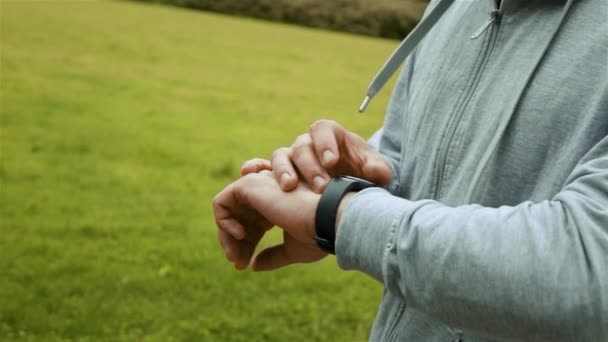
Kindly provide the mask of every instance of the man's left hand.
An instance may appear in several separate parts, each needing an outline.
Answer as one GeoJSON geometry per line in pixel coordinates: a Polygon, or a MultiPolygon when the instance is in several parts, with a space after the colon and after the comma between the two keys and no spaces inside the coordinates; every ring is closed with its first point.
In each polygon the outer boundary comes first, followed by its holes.
{"type": "Polygon", "coordinates": [[[306,263],[320,260],[327,255],[316,244],[313,238],[315,234],[314,222],[316,209],[320,196],[302,183],[292,192],[284,192],[277,183],[271,171],[262,171],[244,176],[228,186],[214,198],[213,205],[218,231],[218,239],[228,259],[240,270],[245,269],[250,263],[256,248],[264,234],[275,225],[283,229],[283,243],[266,249],[256,255],[252,264],[253,270],[271,270],[295,263],[306,263]]]}

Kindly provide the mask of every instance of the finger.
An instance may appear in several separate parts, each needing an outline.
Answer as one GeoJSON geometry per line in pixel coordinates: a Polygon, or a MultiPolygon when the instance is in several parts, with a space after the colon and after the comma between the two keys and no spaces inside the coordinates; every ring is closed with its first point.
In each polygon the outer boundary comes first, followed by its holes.
{"type": "Polygon", "coordinates": [[[226,257],[229,261],[233,263],[236,269],[241,270],[245,269],[250,263],[254,252],[264,232],[259,233],[255,232],[250,238],[238,241],[224,231],[218,229],[218,239],[226,257]]]}
{"type": "Polygon", "coordinates": [[[225,252],[227,258],[234,263],[235,267],[240,270],[247,268],[257,245],[266,231],[271,227],[270,223],[254,209],[240,202],[239,197],[239,189],[244,186],[243,183],[249,180],[269,177],[269,181],[274,182],[270,171],[262,171],[263,173],[247,175],[236,182],[228,186],[214,198],[213,203],[214,214],[218,228],[218,239],[225,252]]]}
{"type": "Polygon", "coordinates": [[[243,176],[250,173],[255,173],[259,172],[263,170],[272,170],[272,166],[269,160],[264,159],[260,158],[254,158],[243,163],[240,169],[240,174],[243,176]]]}
{"type": "Polygon", "coordinates": [[[232,185],[230,185],[213,198],[213,207],[216,224],[219,229],[228,233],[234,238],[238,240],[243,239],[245,235],[245,229],[241,223],[234,218],[230,209],[238,205],[232,185]]]}
{"type": "Polygon", "coordinates": [[[254,225],[247,227],[247,234],[246,238],[240,241],[239,250],[238,249],[239,256],[234,266],[238,269],[245,269],[250,263],[256,248],[267,230],[263,227],[254,225]]]}
{"type": "Polygon", "coordinates": [[[224,218],[216,220],[216,223],[219,229],[224,231],[232,236],[235,240],[242,240],[245,236],[245,232],[246,228],[237,220],[231,217],[226,217],[228,218],[224,218]]]}
{"type": "Polygon", "coordinates": [[[240,241],[238,252],[238,256],[234,263],[235,268],[238,270],[242,270],[246,269],[249,265],[251,261],[253,254],[256,245],[252,245],[249,241],[240,241]]]}
{"type": "Polygon", "coordinates": [[[239,242],[233,238],[227,233],[221,230],[218,230],[218,241],[224,252],[225,256],[230,262],[234,263],[238,260],[239,256],[239,242]]]}
{"type": "Polygon", "coordinates": [[[251,266],[254,271],[266,271],[273,270],[289,265],[293,263],[289,258],[284,244],[280,244],[265,249],[256,255],[251,266]]]}
{"type": "Polygon", "coordinates": [[[304,179],[316,193],[322,193],[330,179],[329,175],[318,159],[313,149],[312,145],[308,144],[309,145],[303,145],[295,149],[292,154],[291,160],[304,179]]]}
{"type": "Polygon", "coordinates": [[[346,131],[344,128],[334,121],[328,120],[319,120],[312,124],[309,131],[317,158],[320,160],[322,165],[326,168],[330,168],[336,165],[340,158],[340,153],[339,146],[340,142],[344,140],[344,136],[346,131]]]}
{"type": "Polygon", "coordinates": [[[372,151],[365,154],[365,160],[366,160],[362,169],[362,178],[366,179],[370,181],[379,185],[385,185],[389,183],[392,179],[392,170],[384,157],[378,153],[372,150],[372,151]]]}
{"type": "Polygon", "coordinates": [[[292,149],[284,147],[285,148],[280,148],[274,151],[271,158],[271,169],[277,182],[280,186],[283,191],[290,191],[296,188],[298,182],[298,178],[295,170],[293,166],[290,158],[291,158],[292,149]]]}

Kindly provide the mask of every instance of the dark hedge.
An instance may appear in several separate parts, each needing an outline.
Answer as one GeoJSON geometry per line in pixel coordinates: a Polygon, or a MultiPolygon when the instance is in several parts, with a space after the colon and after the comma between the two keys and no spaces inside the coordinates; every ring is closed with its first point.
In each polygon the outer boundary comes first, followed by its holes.
{"type": "Polygon", "coordinates": [[[413,28],[427,3],[427,0],[137,0],[137,1],[169,4],[182,7],[223,13],[291,23],[313,27],[391,38],[403,38],[413,28]]]}

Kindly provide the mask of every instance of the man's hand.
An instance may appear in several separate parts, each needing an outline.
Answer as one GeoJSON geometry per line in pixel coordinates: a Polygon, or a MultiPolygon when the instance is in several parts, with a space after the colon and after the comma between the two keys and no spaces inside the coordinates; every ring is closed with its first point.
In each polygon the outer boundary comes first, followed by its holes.
{"type": "Polygon", "coordinates": [[[328,255],[318,248],[313,238],[315,233],[314,223],[316,207],[320,197],[302,183],[290,192],[284,192],[278,185],[270,171],[261,172],[248,174],[228,186],[214,198],[213,205],[218,231],[218,239],[228,259],[235,264],[236,269],[244,269],[250,264],[254,251],[264,234],[275,225],[283,228],[283,243],[266,249],[255,256],[252,266],[253,270],[271,270],[294,263],[314,262],[328,255]]]}
{"type": "Polygon", "coordinates": [[[368,144],[366,140],[354,133],[347,130],[334,121],[320,120],[311,125],[309,133],[299,136],[291,146],[277,149],[273,154],[270,161],[257,158],[245,162],[241,168],[241,174],[245,175],[263,170],[272,170],[275,178],[285,192],[294,190],[302,179],[317,193],[321,193],[325,188],[330,178],[339,175],[348,175],[362,178],[380,185],[386,185],[392,179],[392,172],[385,159],[368,144]]]}

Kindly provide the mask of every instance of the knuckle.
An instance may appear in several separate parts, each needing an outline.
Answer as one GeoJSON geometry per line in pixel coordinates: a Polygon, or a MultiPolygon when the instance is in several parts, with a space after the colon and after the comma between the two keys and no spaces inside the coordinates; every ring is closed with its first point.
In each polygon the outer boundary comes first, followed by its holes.
{"type": "Polygon", "coordinates": [[[263,167],[266,162],[267,161],[261,158],[254,158],[246,161],[241,164],[240,169],[241,171],[250,172],[254,172],[259,168],[263,167]]]}
{"type": "Polygon", "coordinates": [[[309,136],[309,134],[307,133],[303,133],[299,135],[298,134],[297,140],[301,140],[305,141],[308,140],[309,136]]]}
{"type": "Polygon", "coordinates": [[[260,158],[253,158],[247,161],[245,162],[248,164],[256,164],[260,162],[260,158]]]}
{"type": "Polygon", "coordinates": [[[363,146],[368,147],[367,141],[357,134],[353,132],[345,130],[345,136],[349,141],[356,142],[360,142],[360,141],[364,142],[363,146]]]}
{"type": "Polygon", "coordinates": [[[310,126],[311,131],[312,130],[315,130],[320,128],[327,127],[333,128],[334,127],[338,127],[340,126],[336,121],[327,119],[321,119],[316,121],[310,126]]]}
{"type": "Polygon", "coordinates": [[[244,161],[241,165],[241,169],[242,169],[249,166],[253,163],[254,163],[254,159],[252,159],[244,161]]]}
{"type": "Polygon", "coordinates": [[[326,119],[321,119],[317,120],[310,125],[310,128],[315,128],[324,126],[328,125],[332,125],[330,124],[335,121],[327,119],[326,119]]]}
{"type": "Polygon", "coordinates": [[[301,162],[303,159],[307,159],[309,158],[308,154],[309,148],[299,147],[295,149],[294,149],[293,153],[292,158],[291,157],[292,162],[297,163],[301,162]]]}
{"type": "Polygon", "coordinates": [[[282,147],[277,149],[272,153],[272,160],[274,161],[283,157],[288,157],[291,152],[291,148],[286,147],[282,147]]]}
{"type": "Polygon", "coordinates": [[[292,155],[292,160],[299,160],[303,158],[303,157],[307,157],[308,153],[310,149],[310,145],[304,144],[293,148],[292,155]]]}
{"type": "Polygon", "coordinates": [[[323,120],[318,120],[312,123],[309,127],[309,131],[312,131],[319,127],[321,124],[322,126],[322,124],[324,120],[322,119],[323,120]]]}
{"type": "Polygon", "coordinates": [[[292,147],[300,147],[300,146],[308,144],[311,140],[309,133],[302,133],[304,134],[300,134],[296,139],[292,147]]]}

